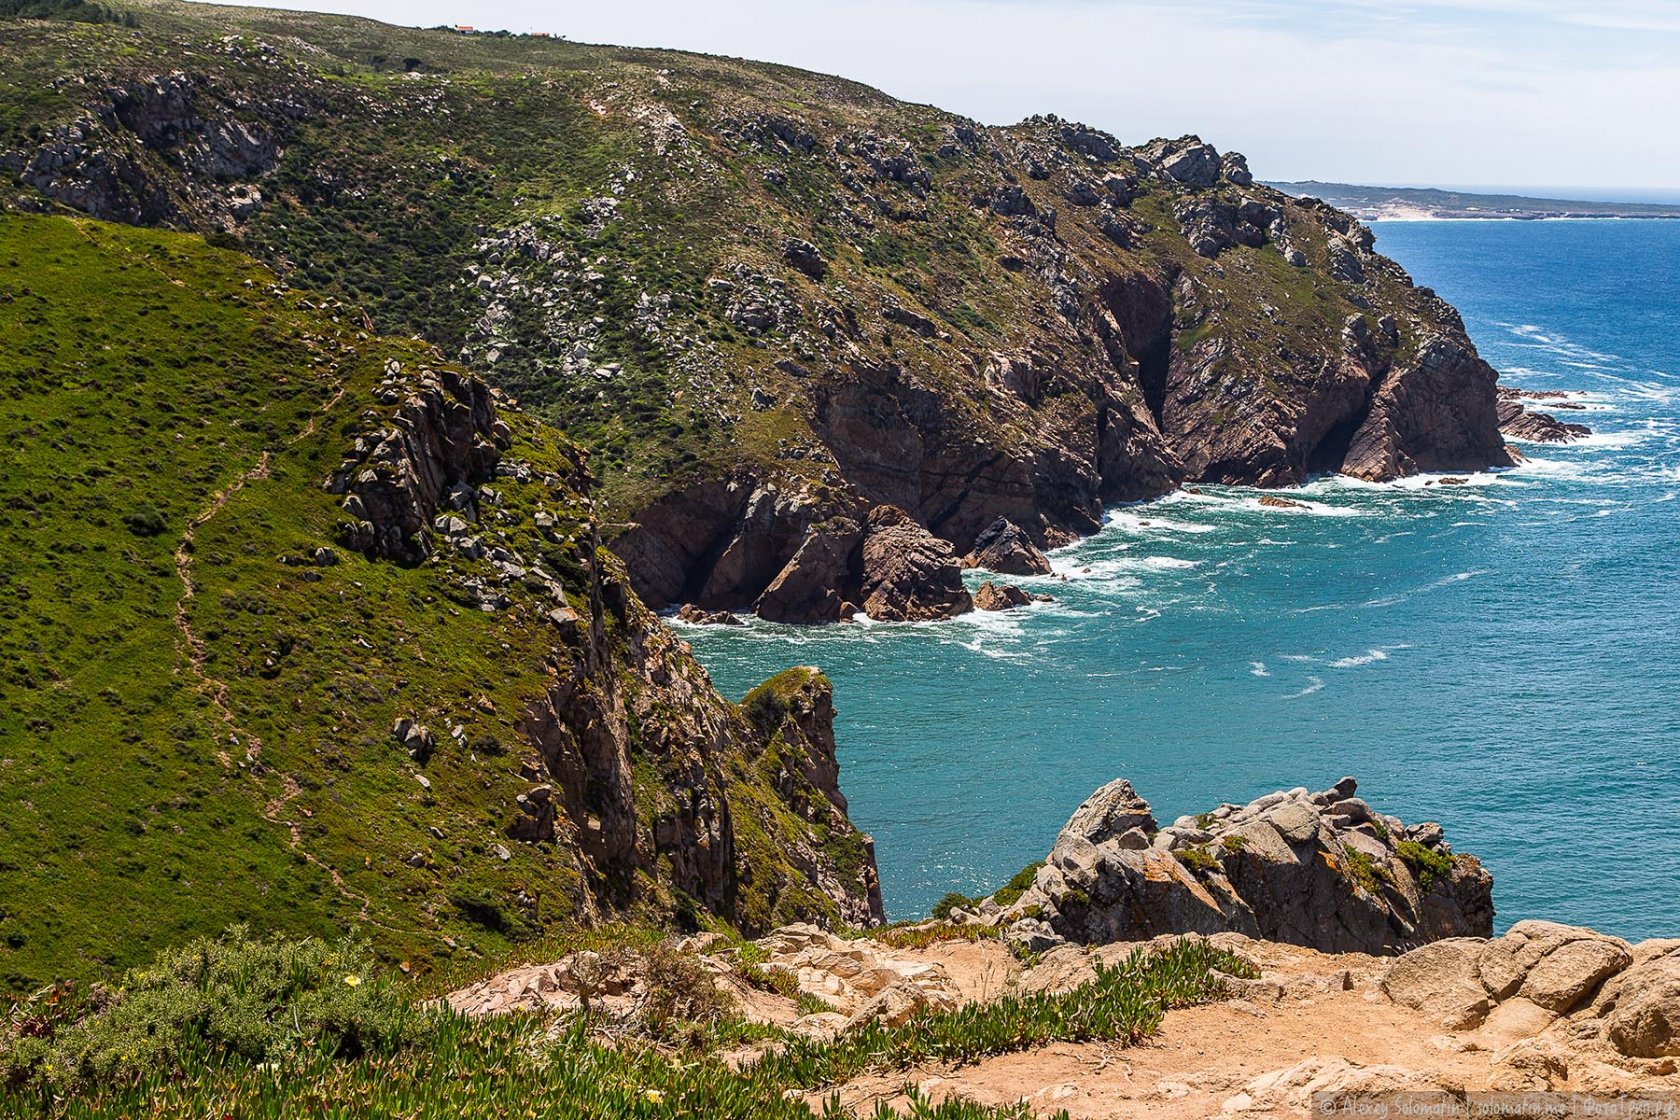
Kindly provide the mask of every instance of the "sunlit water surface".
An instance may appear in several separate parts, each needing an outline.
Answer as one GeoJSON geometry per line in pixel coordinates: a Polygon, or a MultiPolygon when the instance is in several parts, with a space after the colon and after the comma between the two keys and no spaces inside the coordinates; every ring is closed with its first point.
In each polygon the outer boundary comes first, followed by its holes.
{"type": "Polygon", "coordinates": [[[1114,776],[1128,776],[1164,819],[1300,784],[1319,789],[1350,773],[1373,803],[1408,820],[1435,819],[1493,870],[1501,923],[1532,915],[1588,924],[1629,937],[1680,933],[1680,328],[1680,221],[1382,223],[1377,245],[1458,306],[1483,353],[1514,386],[1584,391],[1595,436],[1576,446],[1524,446],[1526,465],[1445,487],[1423,478],[1382,486],[1324,477],[1292,493],[1306,509],[1262,508],[1255,490],[1216,487],[1110,510],[1102,533],[1051,556],[1060,577],[1018,581],[1056,603],[934,624],[682,629],[721,689],[734,696],[789,663],[817,663],[835,680],[842,778],[855,821],[875,835],[889,916],[921,915],[946,890],[988,890],[1043,853],[1082,797],[1114,776]]]}

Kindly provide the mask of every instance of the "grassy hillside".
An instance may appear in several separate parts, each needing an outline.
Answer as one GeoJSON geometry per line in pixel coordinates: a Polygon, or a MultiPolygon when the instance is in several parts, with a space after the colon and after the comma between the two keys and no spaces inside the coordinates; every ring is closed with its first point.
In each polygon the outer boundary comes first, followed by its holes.
{"type": "MultiPolygon", "coordinates": [[[[0,661],[0,975],[12,989],[138,962],[156,948],[239,921],[298,934],[357,928],[418,968],[607,913],[745,916],[747,924],[839,913],[810,875],[862,874],[851,831],[781,755],[805,748],[797,712],[759,728],[716,695],[682,646],[624,591],[615,560],[597,546],[577,453],[552,430],[504,410],[507,444],[493,484],[479,490],[478,537],[526,558],[525,576],[510,578],[495,556],[437,549],[417,565],[373,558],[344,546],[345,506],[324,484],[358,441],[374,442],[434,360],[425,345],[369,335],[347,308],[278,286],[269,272],[200,238],[64,218],[0,215],[0,382],[0,512],[7,538],[0,661]],[[538,781],[557,786],[556,839],[527,844],[509,832],[538,781]],[[416,757],[391,732],[400,717],[430,728],[436,749],[416,757]],[[708,829],[722,870],[693,872],[692,828],[708,829]],[[694,817],[687,800],[697,795],[737,818],[694,817]],[[601,740],[573,773],[572,734],[601,740]],[[552,619],[557,584],[575,621],[552,619]],[[800,795],[801,817],[776,793],[778,784],[800,795]],[[582,693],[554,691],[587,668],[582,693]]],[[[828,686],[808,672],[788,687],[801,696],[828,686]]]]}
{"type": "MultiPolygon", "coordinates": [[[[589,448],[613,520],[637,521],[659,498],[737,476],[851,516],[857,504],[896,503],[962,550],[999,513],[1052,543],[1095,528],[1100,501],[1159,493],[1186,477],[1285,483],[1336,465],[1383,378],[1437,334],[1462,337],[1453,313],[1378,256],[1347,218],[1252,184],[1240,159],[1194,173],[1180,156],[1198,144],[1128,146],[1094,129],[1048,116],[997,129],[831,77],[763,63],[542,39],[405,29],[344,17],[137,0],[132,27],[39,23],[0,28],[0,163],[17,174],[16,206],[70,207],[119,220],[236,232],[252,252],[298,282],[364,308],[379,330],[428,338],[589,448]],[[1350,317],[1371,340],[1355,374],[1340,369],[1350,317]]],[[[1491,427],[1474,450],[1444,460],[1499,454],[1491,427]]],[[[656,587],[637,563],[638,588],[661,599],[676,589],[656,587]]],[[[681,552],[720,552],[724,541],[703,540],[681,552]]],[[[708,532],[731,532],[734,510],[708,532]]]]}

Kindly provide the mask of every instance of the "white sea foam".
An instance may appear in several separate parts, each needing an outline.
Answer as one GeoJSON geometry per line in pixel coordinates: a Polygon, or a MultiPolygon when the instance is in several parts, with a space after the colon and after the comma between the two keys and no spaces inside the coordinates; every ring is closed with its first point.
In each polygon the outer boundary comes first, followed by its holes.
{"type": "Polygon", "coordinates": [[[1264,661],[1254,661],[1249,663],[1251,675],[1260,678],[1268,677],[1271,675],[1264,661]]]}
{"type": "Polygon", "coordinates": [[[1199,534],[1213,532],[1217,527],[1212,525],[1174,520],[1158,517],[1140,515],[1129,509],[1111,509],[1106,516],[1107,524],[1128,532],[1141,533],[1180,533],[1199,534]]]}
{"type": "Polygon", "coordinates": [[[1182,570],[1197,567],[1196,561],[1167,556],[1129,556],[1098,560],[1093,560],[1077,566],[1070,565],[1066,570],[1069,581],[1099,580],[1144,572],[1182,570]]]}
{"type": "Polygon", "coordinates": [[[1370,649],[1365,654],[1352,656],[1334,660],[1328,663],[1331,668],[1352,668],[1389,660],[1389,654],[1381,649],[1370,649]]]}
{"type": "Polygon", "coordinates": [[[1315,694],[1324,688],[1325,683],[1322,678],[1315,676],[1309,676],[1307,685],[1298,692],[1282,697],[1286,700],[1295,700],[1315,694]]]}

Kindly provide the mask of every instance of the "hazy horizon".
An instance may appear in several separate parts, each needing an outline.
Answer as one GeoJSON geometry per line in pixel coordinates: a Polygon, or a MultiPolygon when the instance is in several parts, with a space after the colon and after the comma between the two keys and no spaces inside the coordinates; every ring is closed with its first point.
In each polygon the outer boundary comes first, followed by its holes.
{"type": "Polygon", "coordinates": [[[795,9],[767,0],[742,0],[699,6],[680,0],[622,0],[612,5],[547,6],[532,0],[503,0],[467,5],[438,0],[298,0],[269,6],[359,15],[410,26],[473,24],[483,30],[544,31],[580,42],[679,49],[786,64],[866,82],[904,100],[927,103],[997,125],[1048,112],[1100,127],[1130,142],[1194,132],[1221,149],[1244,151],[1260,178],[1386,185],[1510,184],[1499,191],[1592,192],[1608,201],[1680,201],[1680,149],[1651,141],[1649,123],[1680,116],[1680,9],[1662,0],[1418,0],[1405,4],[1377,0],[1185,0],[821,0],[795,9]],[[1599,186],[1533,188],[1558,176],[1561,165],[1570,179],[1599,186]]]}

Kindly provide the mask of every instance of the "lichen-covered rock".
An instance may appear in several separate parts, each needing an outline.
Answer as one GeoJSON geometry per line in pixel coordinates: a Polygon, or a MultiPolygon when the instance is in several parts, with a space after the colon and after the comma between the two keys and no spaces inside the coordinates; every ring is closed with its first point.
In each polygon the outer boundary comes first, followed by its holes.
{"type": "Polygon", "coordinates": [[[1334,952],[1392,953],[1448,937],[1488,935],[1492,925],[1491,878],[1473,857],[1451,853],[1436,827],[1407,829],[1399,820],[1377,813],[1355,795],[1355,782],[1348,777],[1320,794],[1301,789],[1270,794],[1244,806],[1227,805],[1158,830],[1148,804],[1123,780],[1106,785],[1076,811],[1064,827],[1031,888],[1009,907],[1008,916],[1046,923],[1058,938],[1086,944],[1143,939],[1163,934],[1232,932],[1334,952]]]}

